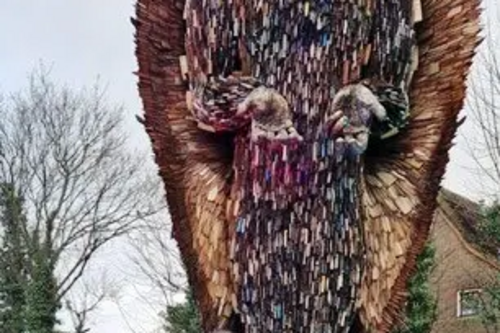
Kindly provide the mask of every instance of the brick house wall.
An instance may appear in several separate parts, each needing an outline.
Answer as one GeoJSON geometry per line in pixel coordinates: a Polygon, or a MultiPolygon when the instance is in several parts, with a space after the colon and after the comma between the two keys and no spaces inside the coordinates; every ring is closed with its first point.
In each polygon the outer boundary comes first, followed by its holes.
{"type": "Polygon", "coordinates": [[[461,217],[441,195],[439,202],[440,206],[436,212],[434,224],[431,231],[431,236],[436,248],[436,266],[431,277],[431,283],[438,299],[438,317],[431,333],[489,333],[483,326],[480,320],[477,316],[458,317],[458,301],[457,292],[466,290],[480,289],[496,279],[500,271],[500,266],[496,260],[492,260],[476,249],[466,241],[457,225],[461,217]]]}

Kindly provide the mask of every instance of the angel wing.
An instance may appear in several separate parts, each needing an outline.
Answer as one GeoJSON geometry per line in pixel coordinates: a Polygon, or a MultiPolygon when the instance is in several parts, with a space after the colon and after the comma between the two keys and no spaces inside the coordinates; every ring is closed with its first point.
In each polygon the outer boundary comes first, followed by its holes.
{"type": "Polygon", "coordinates": [[[218,318],[231,313],[230,294],[229,290],[231,283],[228,273],[229,265],[227,248],[229,226],[225,217],[226,203],[229,189],[227,180],[231,167],[231,151],[221,151],[221,140],[225,140],[223,136],[214,137],[199,130],[194,121],[190,121],[186,103],[186,88],[181,77],[179,58],[185,53],[184,44],[184,36],[185,32],[183,18],[184,0],[165,0],[161,1],[139,0],[136,6],[136,19],[131,20],[136,27],[136,54],[139,66],[138,74],[139,80],[138,84],[145,111],[145,128],[151,140],[160,175],[164,182],[173,225],[173,236],[177,241],[195,297],[201,309],[203,326],[207,330],[213,330],[219,323],[218,318]]]}
{"type": "Polygon", "coordinates": [[[411,115],[408,128],[399,135],[377,147],[372,147],[370,155],[366,158],[365,189],[362,194],[366,219],[365,225],[365,236],[368,260],[360,300],[360,316],[365,329],[384,333],[390,330],[404,306],[407,281],[414,271],[416,257],[422,250],[428,236],[440,183],[448,160],[448,151],[459,123],[456,119],[462,107],[466,89],[465,82],[476,47],[479,43],[479,0],[448,0],[444,1],[422,0],[423,20],[417,28],[419,52],[419,67],[415,73],[410,91],[411,115]]]}
{"type": "MultiPolygon", "coordinates": [[[[420,54],[420,63],[411,87],[412,115],[409,128],[380,147],[370,147],[370,154],[367,158],[364,197],[366,221],[366,240],[369,248],[368,265],[360,300],[360,313],[364,326],[383,333],[389,330],[403,304],[406,283],[415,266],[415,258],[422,248],[427,237],[441,177],[448,159],[447,153],[457,126],[457,115],[461,107],[465,92],[465,79],[478,39],[479,1],[475,0],[422,0],[424,17],[418,30],[420,54]]],[[[184,39],[185,29],[183,19],[184,0],[138,0],[135,18],[139,84],[139,91],[144,104],[146,129],[151,139],[156,160],[165,186],[172,219],[174,236],[178,243],[194,293],[201,310],[204,330],[211,330],[221,324],[219,318],[230,316],[231,310],[232,281],[228,271],[229,262],[228,243],[231,238],[227,231],[235,229],[226,218],[228,203],[232,152],[222,150],[224,136],[213,136],[198,130],[194,121],[190,121],[185,98],[186,88],[183,83],[179,59],[184,53],[184,39]]]]}

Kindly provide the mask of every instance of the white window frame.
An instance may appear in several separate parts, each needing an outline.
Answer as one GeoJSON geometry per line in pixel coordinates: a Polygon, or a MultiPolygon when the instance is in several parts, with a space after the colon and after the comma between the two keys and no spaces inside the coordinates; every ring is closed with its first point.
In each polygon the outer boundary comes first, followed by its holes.
{"type": "Polygon", "coordinates": [[[469,317],[477,316],[479,314],[478,311],[469,313],[462,313],[462,294],[475,293],[482,294],[483,290],[479,288],[475,288],[477,289],[466,289],[458,290],[457,293],[457,312],[456,314],[458,318],[462,318],[469,317]]]}

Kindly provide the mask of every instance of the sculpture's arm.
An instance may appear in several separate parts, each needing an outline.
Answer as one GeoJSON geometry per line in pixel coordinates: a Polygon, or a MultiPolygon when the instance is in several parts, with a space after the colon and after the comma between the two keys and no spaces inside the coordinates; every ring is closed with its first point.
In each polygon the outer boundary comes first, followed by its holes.
{"type": "Polygon", "coordinates": [[[194,81],[192,86],[193,98],[191,109],[192,113],[201,129],[207,130],[213,132],[234,131],[249,124],[251,115],[249,108],[242,107],[243,103],[248,97],[260,84],[255,80],[249,77],[242,77],[232,76],[224,77],[220,76],[216,78],[212,78],[209,82],[205,84],[199,81],[194,81]]]}
{"type": "MultiPolygon", "coordinates": [[[[188,104],[194,117],[200,128],[213,132],[235,131],[250,124],[252,118],[272,117],[268,114],[274,111],[276,103],[281,104],[277,113],[284,111],[285,103],[276,91],[266,88],[257,80],[250,75],[248,67],[250,60],[241,42],[244,37],[243,29],[237,28],[243,25],[244,16],[226,14],[233,13],[241,6],[231,2],[223,3],[225,15],[219,15],[211,12],[210,4],[199,1],[191,1],[186,4],[185,14],[187,30],[186,37],[186,56],[181,66],[188,81],[190,90],[188,104]],[[211,21],[205,18],[211,16],[211,21]]],[[[277,114],[275,120],[284,119],[282,114],[277,114]]]]}
{"type": "Polygon", "coordinates": [[[386,139],[392,137],[401,131],[401,129],[407,126],[410,115],[410,108],[409,99],[404,87],[396,87],[396,86],[379,82],[375,83],[374,82],[364,81],[365,85],[376,95],[379,102],[386,110],[386,114],[384,118],[378,118],[372,126],[371,131],[372,136],[381,139],[386,139]]]}

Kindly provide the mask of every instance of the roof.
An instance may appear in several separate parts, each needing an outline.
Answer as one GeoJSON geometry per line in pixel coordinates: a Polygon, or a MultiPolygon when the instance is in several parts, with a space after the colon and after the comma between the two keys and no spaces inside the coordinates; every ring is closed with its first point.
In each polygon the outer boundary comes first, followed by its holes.
{"type": "Polygon", "coordinates": [[[490,238],[487,241],[480,231],[480,225],[482,217],[481,209],[482,205],[446,189],[442,189],[438,197],[439,208],[443,212],[447,219],[457,230],[460,234],[461,238],[472,248],[474,252],[478,252],[489,261],[494,260],[498,266],[498,252],[500,248],[500,242],[491,242],[490,238]]]}

